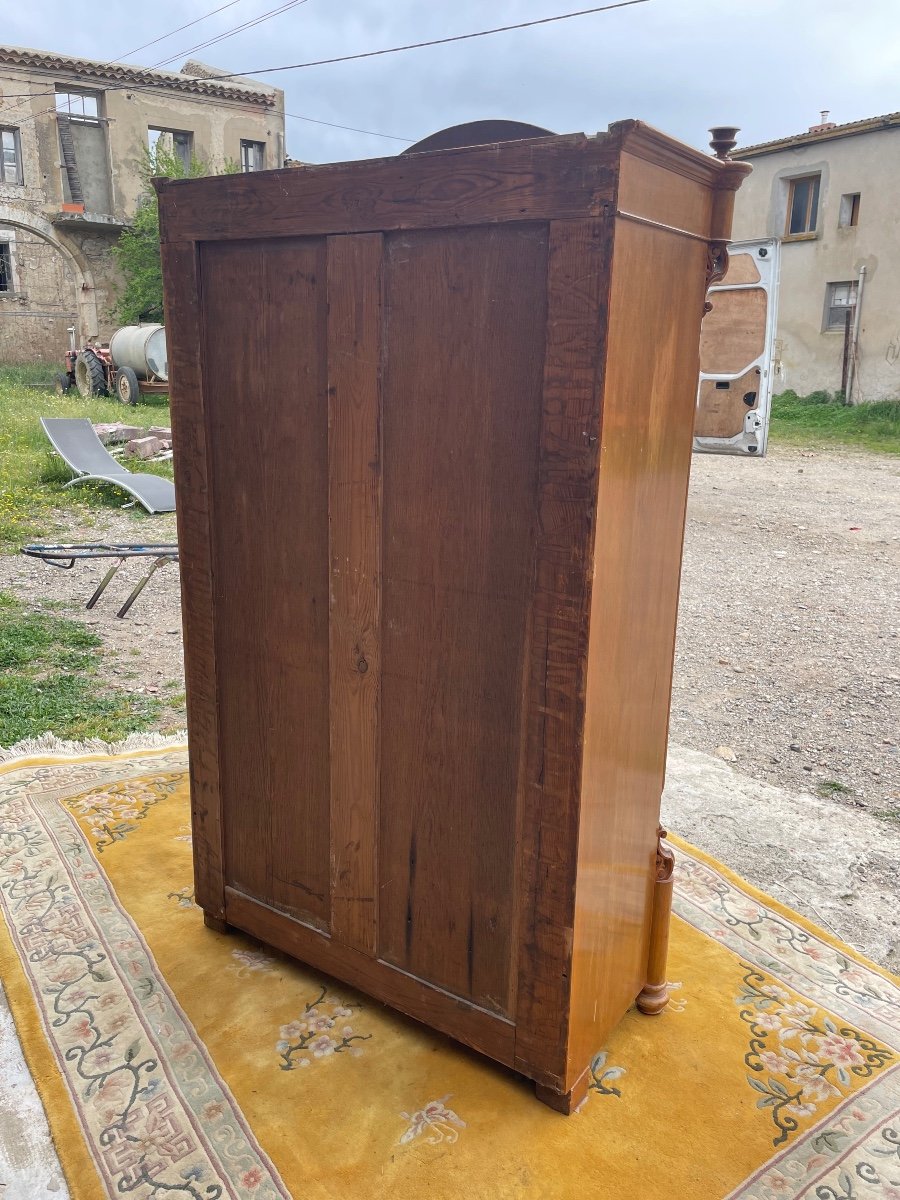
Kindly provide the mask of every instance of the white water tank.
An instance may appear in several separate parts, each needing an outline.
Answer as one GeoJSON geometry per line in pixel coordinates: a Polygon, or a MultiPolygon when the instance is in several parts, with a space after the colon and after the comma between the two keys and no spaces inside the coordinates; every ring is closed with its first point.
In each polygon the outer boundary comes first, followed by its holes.
{"type": "Polygon", "coordinates": [[[168,379],[167,351],[164,326],[158,324],[143,325],[122,327],[113,334],[109,344],[110,352],[116,367],[130,367],[140,379],[148,379],[152,376],[163,381],[168,379]]]}

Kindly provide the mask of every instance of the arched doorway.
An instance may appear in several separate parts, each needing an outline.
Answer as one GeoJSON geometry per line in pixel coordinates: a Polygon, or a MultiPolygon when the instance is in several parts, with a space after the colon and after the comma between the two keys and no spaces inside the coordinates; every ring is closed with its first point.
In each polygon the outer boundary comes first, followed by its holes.
{"type": "Polygon", "coordinates": [[[60,361],[68,345],[67,329],[74,325],[79,343],[99,328],[93,277],[89,266],[77,248],[67,244],[50,223],[40,216],[9,204],[0,204],[0,252],[6,287],[0,295],[0,362],[60,361]]]}

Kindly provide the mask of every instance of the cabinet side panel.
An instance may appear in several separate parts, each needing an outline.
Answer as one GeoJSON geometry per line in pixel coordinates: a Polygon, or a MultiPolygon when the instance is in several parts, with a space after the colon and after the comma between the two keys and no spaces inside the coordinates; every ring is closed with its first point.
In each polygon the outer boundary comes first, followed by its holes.
{"type": "Polygon", "coordinates": [[[329,915],[329,824],[327,410],[325,390],[325,239],[206,245],[202,246],[204,363],[211,489],[216,518],[212,530],[219,705],[221,794],[225,832],[226,882],[287,912],[325,923],[329,915]]]}
{"type": "Polygon", "coordinates": [[[214,917],[224,918],[223,856],[219,777],[219,745],[210,534],[210,514],[205,406],[200,361],[200,281],[197,246],[193,243],[169,243],[162,246],[169,361],[169,374],[179,545],[189,747],[195,893],[197,904],[214,917]]]}
{"type": "Polygon", "coordinates": [[[547,286],[547,316],[538,477],[538,520],[532,582],[521,803],[519,947],[516,1066],[555,1090],[567,1090],[564,1084],[574,911],[574,899],[592,549],[594,535],[601,373],[605,353],[612,219],[551,222],[547,286]]]}
{"type": "Polygon", "coordinates": [[[603,403],[598,502],[598,531],[595,548],[578,863],[569,1062],[570,1080],[579,1077],[645,982],[658,815],[664,776],[680,570],[698,369],[700,323],[705,291],[707,247],[702,242],[621,219],[617,223],[610,307],[609,348],[603,403]]]}
{"type": "Polygon", "coordinates": [[[328,238],[328,343],[330,587],[331,866],[332,936],[356,950],[376,953],[376,863],[378,788],[378,705],[380,685],[380,514],[381,502],[380,421],[381,285],[382,235],[375,233],[328,238]]]}
{"type": "Polygon", "coordinates": [[[495,1012],[511,1014],[518,770],[523,659],[533,531],[545,313],[546,225],[510,225],[390,235],[385,242],[386,353],[383,402],[383,561],[381,752],[379,875],[379,951],[385,960],[495,1012]]]}

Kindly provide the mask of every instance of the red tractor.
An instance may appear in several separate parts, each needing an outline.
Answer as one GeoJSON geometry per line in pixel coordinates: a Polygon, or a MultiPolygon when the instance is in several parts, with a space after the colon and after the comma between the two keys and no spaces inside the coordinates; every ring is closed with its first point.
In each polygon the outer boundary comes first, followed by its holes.
{"type": "MultiPolygon", "coordinates": [[[[61,394],[67,392],[75,387],[83,398],[87,399],[95,395],[107,395],[117,390],[115,377],[116,373],[108,347],[88,343],[79,352],[72,348],[65,355],[66,371],[55,376],[56,391],[61,394]]],[[[125,402],[134,403],[138,393],[136,378],[132,398],[130,396],[125,402]]]]}
{"type": "Polygon", "coordinates": [[[114,395],[125,404],[135,404],[142,393],[168,393],[166,348],[164,329],[158,325],[122,327],[113,336],[108,346],[99,344],[91,338],[80,351],[75,349],[75,329],[69,328],[70,347],[65,356],[66,371],[57,375],[55,382],[57,392],[61,394],[75,387],[84,400],[96,395],[114,395]]]}

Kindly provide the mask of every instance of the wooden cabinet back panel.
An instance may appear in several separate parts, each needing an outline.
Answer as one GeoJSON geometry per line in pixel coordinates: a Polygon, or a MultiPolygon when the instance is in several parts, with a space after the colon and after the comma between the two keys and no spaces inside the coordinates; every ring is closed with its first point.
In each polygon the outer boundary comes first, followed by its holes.
{"type": "Polygon", "coordinates": [[[544,224],[395,234],[386,239],[383,446],[383,548],[379,949],[383,958],[493,1011],[511,1013],[517,801],[525,626],[529,598],[542,385],[547,234],[544,224]]]}
{"type": "Polygon", "coordinates": [[[240,890],[322,925],[329,919],[328,537],[327,414],[325,390],[325,239],[204,245],[201,255],[203,348],[208,414],[220,744],[221,791],[225,834],[225,881],[240,890]]]}

